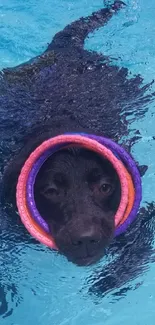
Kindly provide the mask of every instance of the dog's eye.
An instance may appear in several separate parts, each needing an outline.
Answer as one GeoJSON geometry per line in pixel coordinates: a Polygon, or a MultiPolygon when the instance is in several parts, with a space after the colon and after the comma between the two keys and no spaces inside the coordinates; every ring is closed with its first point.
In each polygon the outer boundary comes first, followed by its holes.
{"type": "Polygon", "coordinates": [[[104,194],[111,194],[113,189],[112,185],[110,184],[105,183],[103,184],[102,184],[100,188],[100,192],[102,192],[104,194]]]}
{"type": "Polygon", "coordinates": [[[59,193],[58,188],[56,186],[52,186],[50,187],[44,188],[44,190],[42,192],[45,197],[49,198],[53,196],[57,196],[59,193]]]}

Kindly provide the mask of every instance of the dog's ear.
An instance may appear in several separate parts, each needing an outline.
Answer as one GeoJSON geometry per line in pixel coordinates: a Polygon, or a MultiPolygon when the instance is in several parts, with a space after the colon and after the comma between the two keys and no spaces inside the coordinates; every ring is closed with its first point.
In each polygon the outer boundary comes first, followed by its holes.
{"type": "Polygon", "coordinates": [[[143,177],[148,169],[148,166],[146,165],[139,165],[137,162],[136,164],[138,169],[141,177],[143,177]]]}
{"type": "Polygon", "coordinates": [[[25,162],[31,153],[44,141],[50,137],[52,137],[58,134],[58,130],[54,129],[54,130],[49,129],[51,130],[45,128],[46,131],[42,132],[40,132],[40,130],[36,128],[33,133],[29,134],[24,140],[23,138],[23,146],[21,150],[20,151],[16,150],[15,149],[14,157],[12,157],[5,169],[4,172],[2,183],[1,198],[1,202],[3,205],[7,203],[15,205],[16,200],[15,196],[17,183],[20,172],[25,162]]]}
{"type": "Polygon", "coordinates": [[[26,139],[24,139],[22,148],[19,152],[15,151],[14,157],[10,160],[4,171],[1,194],[1,202],[2,204],[11,203],[15,206],[16,197],[15,199],[16,187],[17,183],[20,172],[25,162],[29,156],[42,142],[51,137],[55,136],[59,134],[58,130],[54,129],[55,130],[47,130],[43,132],[38,132],[40,131],[36,129],[34,133],[29,135],[28,135],[26,139]]]}
{"type": "Polygon", "coordinates": [[[22,140],[23,146],[19,153],[17,149],[14,156],[6,167],[4,172],[1,191],[0,198],[2,204],[9,203],[15,204],[16,198],[15,199],[16,187],[17,183],[20,172],[25,162],[31,153],[44,141],[50,138],[66,132],[82,132],[83,128],[80,126],[78,127],[76,122],[71,121],[68,119],[63,119],[55,120],[53,119],[52,123],[47,123],[41,127],[40,126],[34,129],[32,133],[28,135],[22,140]]]}
{"type": "MultiPolygon", "coordinates": [[[[123,145],[124,149],[129,153],[131,154],[131,152],[133,145],[137,143],[137,142],[143,137],[141,136],[139,131],[136,131],[136,135],[130,139],[124,144],[123,145]]],[[[146,165],[139,165],[139,164],[136,160],[135,162],[137,167],[139,171],[141,177],[143,177],[145,174],[148,168],[148,166],[146,165]]]]}

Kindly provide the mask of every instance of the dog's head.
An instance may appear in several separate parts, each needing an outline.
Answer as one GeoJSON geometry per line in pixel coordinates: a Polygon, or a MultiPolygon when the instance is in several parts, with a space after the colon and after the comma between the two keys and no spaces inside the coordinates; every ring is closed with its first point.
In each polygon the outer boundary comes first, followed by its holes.
{"type": "Polygon", "coordinates": [[[70,148],[58,152],[54,154],[44,163],[37,176],[35,184],[35,198],[37,207],[41,214],[48,223],[51,233],[60,251],[70,260],[79,265],[87,265],[93,263],[103,256],[105,248],[113,237],[114,231],[114,217],[120,201],[121,192],[120,189],[120,182],[114,169],[110,163],[97,155],[96,153],[84,149],[76,148],[70,148]]]}

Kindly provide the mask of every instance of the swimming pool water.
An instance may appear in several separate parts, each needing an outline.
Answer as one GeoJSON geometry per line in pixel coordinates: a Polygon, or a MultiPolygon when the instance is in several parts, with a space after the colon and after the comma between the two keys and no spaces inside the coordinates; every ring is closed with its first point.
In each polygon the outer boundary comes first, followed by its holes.
{"type": "MultiPolygon", "coordinates": [[[[13,246],[14,238],[9,238],[4,229],[2,244],[0,248],[0,281],[5,284],[9,304],[4,313],[5,318],[0,318],[0,324],[9,325],[25,325],[30,324],[45,325],[102,325],[130,325],[153,325],[155,317],[155,264],[147,264],[143,273],[129,284],[132,288],[126,293],[122,289],[122,294],[114,296],[112,291],[103,297],[92,296],[88,293],[92,275],[100,270],[110,258],[104,259],[95,266],[86,268],[79,268],[68,262],[62,257],[39,245],[35,246],[28,244],[13,246]],[[7,242],[11,243],[11,249],[7,249],[7,242]]],[[[83,15],[87,15],[102,7],[102,0],[83,0],[79,2],[75,0],[24,0],[1,0],[0,5],[0,68],[17,65],[41,53],[46,47],[55,33],[60,30],[68,23],[83,15]]],[[[128,7],[122,12],[111,20],[107,26],[97,31],[86,40],[85,46],[89,49],[93,49],[111,56],[112,60],[118,64],[129,68],[132,74],[140,73],[147,83],[154,78],[155,64],[155,4],[154,0],[127,0],[128,7]]],[[[155,106],[153,102],[144,117],[131,123],[131,130],[138,129],[142,136],[142,140],[135,145],[133,151],[134,155],[141,164],[146,164],[150,167],[143,180],[143,205],[147,202],[154,200],[155,188],[155,143],[152,138],[155,134],[154,128],[155,118],[155,106]]]]}

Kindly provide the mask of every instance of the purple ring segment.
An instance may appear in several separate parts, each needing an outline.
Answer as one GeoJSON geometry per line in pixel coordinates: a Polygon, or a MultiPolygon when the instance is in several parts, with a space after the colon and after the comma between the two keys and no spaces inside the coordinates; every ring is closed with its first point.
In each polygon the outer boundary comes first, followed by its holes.
{"type": "Polygon", "coordinates": [[[49,233],[49,227],[48,225],[44,219],[40,214],[36,206],[34,196],[34,186],[37,174],[44,163],[51,155],[62,147],[61,145],[57,146],[56,146],[51,149],[48,150],[41,155],[42,156],[38,158],[32,168],[28,176],[26,187],[26,194],[27,204],[30,212],[34,220],[48,233],[49,233]]]}
{"type": "Polygon", "coordinates": [[[28,176],[27,182],[26,185],[26,197],[27,205],[32,217],[37,223],[39,225],[48,233],[51,231],[49,231],[49,227],[48,225],[44,219],[40,214],[36,206],[34,195],[34,186],[37,174],[44,163],[49,157],[57,151],[64,147],[69,145],[70,144],[72,145],[72,143],[65,143],[64,145],[59,145],[55,146],[50,149],[46,151],[37,159],[32,168],[28,176]]]}
{"type": "Polygon", "coordinates": [[[127,169],[132,177],[133,182],[135,190],[135,198],[133,206],[131,211],[128,217],[124,222],[122,225],[118,226],[115,230],[115,236],[117,236],[126,231],[126,230],[129,226],[134,220],[135,219],[139,209],[141,200],[142,198],[142,191],[141,178],[137,167],[134,161],[128,153],[119,145],[113,141],[104,137],[86,134],[86,136],[92,139],[96,140],[100,143],[104,145],[108,148],[114,152],[116,152],[127,169]]]}

